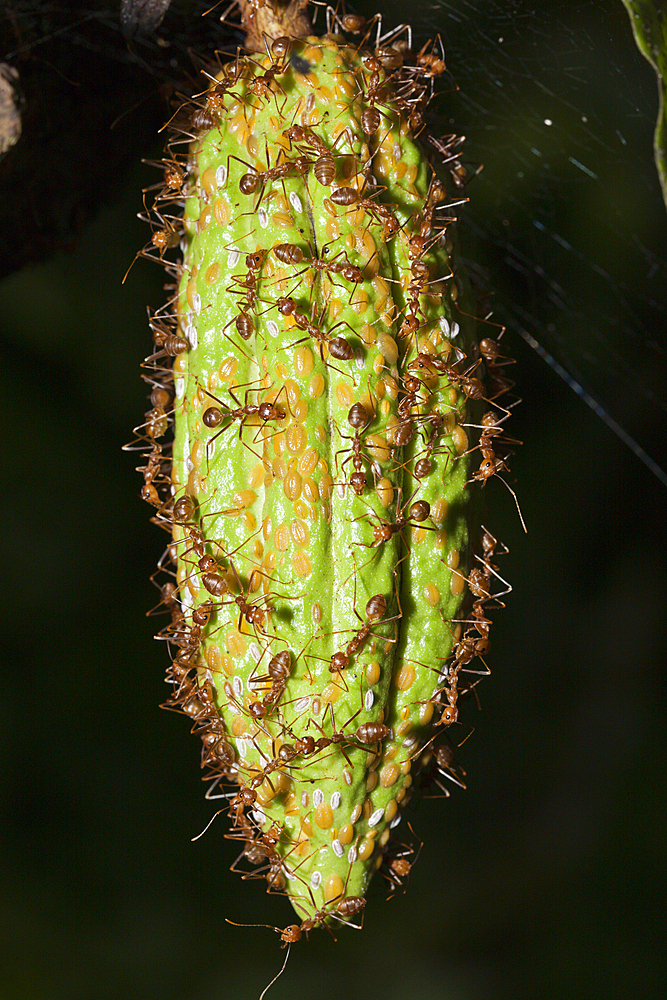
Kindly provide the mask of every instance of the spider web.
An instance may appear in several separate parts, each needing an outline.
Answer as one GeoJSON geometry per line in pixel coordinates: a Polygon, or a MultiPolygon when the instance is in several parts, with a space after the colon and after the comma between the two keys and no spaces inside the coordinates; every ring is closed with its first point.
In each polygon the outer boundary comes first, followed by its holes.
{"type": "MultiPolygon", "coordinates": [[[[507,326],[510,337],[521,336],[667,486],[667,476],[649,442],[666,417],[667,219],[652,155],[652,138],[658,103],[654,73],[636,49],[622,0],[565,0],[536,8],[523,0],[432,0],[409,10],[416,45],[441,35],[450,72],[437,82],[441,94],[435,103],[437,131],[466,135],[465,155],[471,172],[480,171],[468,187],[470,202],[462,211],[461,234],[467,265],[490,300],[494,320],[507,326]]],[[[13,2],[6,7],[5,27],[15,26],[11,57],[44,50],[49,40],[64,39],[82,52],[95,50],[108,69],[120,63],[149,68],[156,80],[178,79],[193,68],[188,53],[234,42],[229,33],[221,39],[218,9],[202,19],[206,4],[174,0],[163,25],[136,49],[122,43],[118,8],[13,2]]],[[[402,0],[382,0],[384,32],[399,24],[406,11],[402,0]]],[[[100,107],[106,106],[93,86],[78,88],[100,107]]],[[[368,18],[376,12],[377,1],[356,4],[368,18]]],[[[123,95],[119,112],[124,116],[135,102],[123,95]]],[[[145,152],[127,143],[126,159],[145,152]]]]}
{"type": "MultiPolygon", "coordinates": [[[[442,132],[456,130],[467,137],[466,152],[471,170],[484,166],[468,188],[471,203],[462,211],[462,241],[470,270],[480,272],[485,286],[493,290],[494,319],[525,339],[667,486],[667,474],[642,447],[665,417],[667,285],[667,220],[651,149],[658,104],[655,77],[635,47],[627,15],[620,1],[591,0],[535,6],[526,2],[435,1],[421,7],[413,26],[418,38],[440,34],[457,91],[442,95],[439,106],[442,132]]],[[[387,2],[387,23],[395,23],[401,13],[401,3],[387,2]]]]}

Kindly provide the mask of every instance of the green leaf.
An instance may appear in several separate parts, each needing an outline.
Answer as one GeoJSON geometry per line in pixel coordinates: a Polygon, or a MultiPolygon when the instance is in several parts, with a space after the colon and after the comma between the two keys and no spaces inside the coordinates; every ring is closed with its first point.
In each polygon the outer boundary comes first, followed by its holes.
{"type": "Polygon", "coordinates": [[[666,101],[667,79],[667,6],[663,0],[622,0],[629,13],[633,31],[638,48],[655,69],[658,77],[658,87],[660,104],[654,139],[655,158],[665,201],[667,205],[667,112],[666,101]]]}

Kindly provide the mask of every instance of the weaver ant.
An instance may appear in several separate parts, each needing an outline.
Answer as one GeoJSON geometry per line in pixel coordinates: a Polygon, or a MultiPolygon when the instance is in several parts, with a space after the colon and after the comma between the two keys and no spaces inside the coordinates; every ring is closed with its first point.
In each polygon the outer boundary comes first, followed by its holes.
{"type": "Polygon", "coordinates": [[[158,263],[165,267],[169,273],[178,276],[180,266],[164,259],[164,254],[169,250],[179,246],[182,236],[182,219],[175,216],[163,216],[154,206],[152,212],[158,221],[160,228],[153,228],[155,224],[149,213],[145,214],[138,213],[138,218],[142,221],[148,223],[153,229],[151,239],[142,249],[138,251],[122,279],[123,284],[126,280],[128,275],[134,264],[139,257],[158,263]]]}
{"type": "Polygon", "coordinates": [[[257,296],[257,287],[261,268],[265,260],[268,251],[264,249],[259,249],[246,255],[245,262],[248,270],[244,275],[232,275],[232,280],[239,288],[227,288],[228,291],[245,296],[242,311],[234,320],[238,332],[243,340],[248,340],[255,331],[254,324],[248,312],[254,307],[257,296]]]}
{"type": "MultiPolygon", "coordinates": [[[[296,326],[305,331],[315,340],[321,344],[327,346],[330,354],[335,358],[341,360],[351,360],[354,355],[354,351],[348,340],[343,337],[330,338],[328,333],[321,330],[302,313],[298,311],[296,301],[290,297],[279,297],[275,304],[281,314],[292,317],[296,326]]],[[[312,318],[314,318],[315,304],[313,304],[312,318]]]]}
{"type": "MultiPolygon", "coordinates": [[[[413,861],[407,861],[408,857],[415,854],[414,846],[404,843],[400,844],[405,849],[384,857],[380,872],[392,885],[393,889],[387,899],[391,899],[409,876],[412,869],[417,862],[423,846],[423,841],[419,840],[419,846],[413,861]]],[[[414,831],[410,825],[410,831],[414,836],[414,831]]]]}
{"type": "MultiPolygon", "coordinates": [[[[327,260],[315,257],[304,257],[302,249],[295,244],[286,243],[273,246],[272,251],[282,263],[291,264],[298,264],[303,262],[317,271],[329,273],[341,274],[347,281],[357,284],[363,280],[363,270],[357,265],[352,265],[345,255],[343,262],[336,259],[345,251],[340,251],[333,259],[327,260]]],[[[305,271],[301,271],[292,276],[299,277],[305,271]]],[[[322,251],[325,255],[328,251],[328,247],[324,247],[322,251]]]]}
{"type": "MultiPolygon", "coordinates": [[[[294,843],[285,857],[275,849],[281,837],[280,827],[274,822],[266,833],[255,833],[243,817],[239,825],[242,829],[239,836],[238,832],[226,835],[228,839],[246,839],[247,843],[242,852],[230,867],[231,871],[240,871],[236,866],[242,858],[256,866],[261,866],[263,861],[267,863],[251,872],[242,872],[242,880],[264,878],[268,885],[267,892],[282,892],[286,886],[285,871],[288,875],[293,876],[287,864],[287,858],[298,845],[294,843]]],[[[239,796],[249,798],[248,789],[241,789],[239,796]]],[[[257,796],[255,791],[249,794],[257,796]]]]}
{"type": "MultiPolygon", "coordinates": [[[[273,167],[268,167],[266,171],[259,171],[250,164],[231,153],[228,159],[235,159],[239,162],[249,167],[251,171],[242,175],[239,181],[239,189],[242,194],[247,195],[252,194],[260,188],[260,194],[254,209],[256,211],[262,199],[267,181],[281,180],[293,173],[304,177],[314,162],[306,156],[300,156],[282,163],[278,163],[273,167]]],[[[279,156],[285,154],[280,149],[279,156]]]]}
{"type": "Polygon", "coordinates": [[[267,675],[253,678],[251,683],[262,684],[267,681],[271,681],[271,688],[264,696],[261,701],[252,702],[249,706],[249,711],[254,718],[264,718],[280,699],[284,692],[291,673],[291,656],[289,650],[282,650],[270,659],[267,669],[267,675]]]}
{"type": "Polygon", "coordinates": [[[142,163],[163,171],[163,180],[142,190],[142,194],[146,195],[150,191],[159,189],[159,193],[155,196],[154,205],[162,202],[167,204],[180,203],[184,195],[183,188],[187,172],[187,167],[173,156],[169,159],[164,157],[161,161],[142,160],[142,163]]]}
{"type": "Polygon", "coordinates": [[[381,122],[381,113],[375,105],[380,87],[381,81],[381,74],[384,74],[384,67],[381,61],[372,54],[363,58],[363,66],[370,71],[370,76],[366,86],[366,98],[370,106],[361,114],[361,128],[368,137],[377,131],[381,122]]]}
{"type": "Polygon", "coordinates": [[[397,218],[388,205],[362,196],[363,192],[354,187],[348,186],[342,186],[335,189],[330,195],[330,199],[333,204],[343,207],[355,206],[354,210],[361,208],[374,218],[377,223],[383,225],[385,242],[401,230],[401,225],[397,218]]]}
{"type": "Polygon", "coordinates": [[[248,419],[256,416],[265,424],[269,421],[279,421],[285,418],[285,411],[274,402],[263,401],[257,404],[248,403],[248,396],[250,392],[259,390],[247,389],[242,405],[231,386],[228,391],[237,407],[230,407],[208,390],[205,390],[207,395],[217,402],[220,406],[210,406],[203,412],[202,423],[209,429],[217,429],[224,421],[228,422],[206,443],[206,454],[209,462],[213,454],[215,440],[230,427],[234,421],[239,420],[239,439],[242,439],[242,431],[248,419]]]}
{"type": "Polygon", "coordinates": [[[449,364],[439,356],[420,353],[407,366],[409,371],[427,372],[427,377],[435,372],[439,375],[444,375],[451,384],[459,388],[467,398],[475,400],[484,399],[484,386],[480,379],[469,377],[468,372],[475,370],[479,363],[479,360],[466,373],[459,373],[454,366],[449,364]]]}
{"type": "MultiPolygon", "coordinates": [[[[356,432],[353,438],[340,434],[341,439],[352,441],[351,455],[342,462],[341,473],[347,463],[351,460],[355,471],[350,476],[349,482],[357,496],[361,496],[367,485],[367,480],[364,471],[364,461],[361,454],[361,433],[369,427],[373,420],[373,415],[369,415],[365,406],[358,402],[350,408],[347,419],[356,432]]],[[[337,456],[346,449],[340,449],[335,456],[337,463],[337,456]]]]}
{"type": "Polygon", "coordinates": [[[374,511],[373,515],[378,523],[373,526],[373,542],[368,544],[362,543],[356,543],[366,548],[376,548],[388,540],[395,534],[400,533],[405,541],[402,531],[403,527],[421,527],[425,530],[437,530],[422,524],[430,515],[430,504],[426,501],[416,501],[411,504],[407,518],[404,512],[413,499],[419,487],[417,488],[401,507],[400,501],[401,497],[401,489],[398,490],[399,497],[396,504],[396,520],[392,522],[381,519],[374,511]]]}
{"type": "MultiPolygon", "coordinates": [[[[313,163],[313,173],[318,182],[323,186],[330,187],[336,175],[336,166],[332,152],[312,128],[299,125],[292,125],[283,133],[290,141],[298,145],[303,146],[313,151],[317,156],[313,163]]],[[[341,135],[346,134],[341,131],[341,135]]]]}
{"type": "Polygon", "coordinates": [[[283,948],[299,941],[303,935],[308,933],[319,925],[324,926],[335,940],[333,933],[326,922],[328,918],[333,918],[345,923],[362,911],[366,904],[365,897],[350,897],[344,898],[332,909],[337,898],[328,902],[314,913],[312,917],[305,919],[300,924],[294,924],[281,928],[265,924],[238,924],[226,917],[227,922],[235,926],[248,927],[265,927],[274,931],[280,935],[283,948]]]}
{"type": "Polygon", "coordinates": [[[280,932],[283,945],[294,943],[300,939],[304,933],[308,933],[320,924],[330,930],[325,922],[328,917],[333,917],[347,921],[362,911],[366,904],[365,897],[348,897],[340,901],[333,912],[329,909],[333,901],[326,904],[316,912],[312,917],[302,921],[300,925],[295,924],[287,926],[280,932]]]}
{"type": "MultiPolygon", "coordinates": [[[[248,586],[245,592],[234,563],[229,559],[231,569],[241,593],[237,595],[231,594],[228,582],[222,575],[204,572],[202,576],[202,582],[206,590],[215,598],[229,595],[231,600],[219,602],[206,602],[193,612],[193,621],[202,627],[207,624],[210,614],[223,607],[236,604],[239,610],[238,628],[240,631],[243,620],[257,628],[263,633],[263,627],[271,608],[263,609],[258,606],[258,601],[265,601],[270,597],[272,592],[266,593],[254,602],[248,600],[252,585],[252,575],[248,586]],[[195,619],[196,614],[200,616],[201,621],[195,619]]],[[[205,555],[203,560],[210,560],[213,558],[205,555]]],[[[255,717],[252,712],[248,710],[251,717],[255,717]]],[[[259,572],[255,569],[253,573],[259,572]]]]}
{"type": "Polygon", "coordinates": [[[360,34],[365,30],[365,34],[360,44],[363,46],[371,30],[375,24],[381,25],[381,14],[376,14],[369,20],[358,14],[338,14],[337,10],[328,5],[326,11],[327,35],[333,34],[332,28],[338,25],[345,32],[351,34],[360,34]]]}
{"type": "MultiPolygon", "coordinates": [[[[396,596],[398,608],[398,613],[390,618],[383,618],[387,608],[386,598],[381,594],[374,595],[368,600],[365,610],[367,621],[363,621],[356,609],[356,574],[355,577],[354,613],[362,624],[346,647],[344,652],[338,651],[332,655],[328,669],[333,673],[341,673],[349,664],[351,657],[355,656],[362,646],[370,636],[392,642],[396,640],[389,640],[372,632],[372,628],[402,619],[402,610],[396,580],[396,596]]],[[[363,742],[374,742],[374,740],[368,740],[361,736],[358,730],[358,738],[363,742]]],[[[374,722],[366,725],[376,725],[374,722]]]]}

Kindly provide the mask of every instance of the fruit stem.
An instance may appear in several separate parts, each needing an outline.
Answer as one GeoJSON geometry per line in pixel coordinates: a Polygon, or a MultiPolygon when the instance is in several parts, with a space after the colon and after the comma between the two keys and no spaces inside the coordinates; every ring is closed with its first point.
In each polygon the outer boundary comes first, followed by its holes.
{"type": "Polygon", "coordinates": [[[306,11],[310,0],[256,0],[240,0],[240,7],[242,22],[247,32],[246,47],[252,51],[265,51],[264,38],[272,40],[282,36],[297,37],[305,37],[311,34],[313,30],[311,21],[306,11]]]}

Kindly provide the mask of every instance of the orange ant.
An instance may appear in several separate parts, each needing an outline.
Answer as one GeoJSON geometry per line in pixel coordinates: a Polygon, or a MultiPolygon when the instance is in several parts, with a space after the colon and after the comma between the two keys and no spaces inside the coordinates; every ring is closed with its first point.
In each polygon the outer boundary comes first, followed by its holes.
{"type": "MultiPolygon", "coordinates": [[[[264,100],[269,100],[276,93],[274,86],[278,88],[284,96],[284,92],[276,80],[276,76],[284,74],[289,69],[289,58],[292,48],[293,40],[287,36],[280,36],[271,42],[270,48],[265,38],[265,42],[268,54],[272,60],[271,66],[259,75],[252,76],[247,83],[247,89],[255,96],[264,100]]],[[[263,69],[253,58],[247,58],[246,65],[252,64],[263,69]]],[[[283,109],[278,109],[276,98],[276,107],[280,114],[283,109]]]]}
{"type": "Polygon", "coordinates": [[[417,488],[401,507],[400,501],[401,497],[401,488],[397,489],[399,495],[396,505],[396,520],[392,522],[383,520],[374,511],[372,516],[377,519],[377,524],[373,525],[373,542],[367,544],[363,543],[356,543],[366,548],[376,548],[390,539],[395,534],[400,533],[405,542],[402,532],[403,527],[421,527],[425,530],[437,530],[422,524],[430,515],[430,504],[426,501],[416,501],[411,504],[407,518],[404,512],[413,499],[419,487],[417,488]]]}
{"type": "Polygon", "coordinates": [[[285,411],[274,402],[263,401],[257,404],[248,403],[249,392],[261,390],[246,389],[244,401],[242,405],[231,386],[228,391],[235,403],[236,407],[229,406],[208,390],[205,392],[220,406],[209,406],[202,415],[202,422],[207,429],[216,429],[225,421],[227,421],[206,444],[206,455],[209,462],[214,452],[214,444],[218,437],[222,434],[237,420],[239,421],[239,439],[242,440],[243,429],[248,419],[256,416],[265,424],[269,421],[279,421],[285,418],[285,411]]]}
{"type": "MultiPolygon", "coordinates": [[[[345,923],[362,911],[367,903],[364,897],[343,897],[334,908],[337,899],[344,895],[345,889],[340,895],[327,902],[320,908],[316,910],[313,916],[302,921],[300,925],[296,924],[289,925],[282,929],[271,925],[263,924],[238,924],[226,917],[227,922],[235,926],[250,927],[265,927],[273,930],[279,934],[284,947],[297,942],[306,934],[320,925],[327,929],[335,941],[336,939],[327,922],[328,918],[333,918],[345,923]]],[[[312,892],[309,890],[312,900],[312,892]]]]}
{"type": "Polygon", "coordinates": [[[480,379],[469,377],[469,372],[474,370],[481,362],[477,361],[466,373],[459,373],[454,366],[447,363],[441,356],[420,353],[408,365],[408,370],[412,371],[427,372],[427,377],[435,372],[439,375],[445,375],[451,384],[461,389],[466,397],[475,400],[484,399],[484,386],[480,379]]]}
{"type": "MultiPolygon", "coordinates": [[[[197,626],[203,627],[207,624],[211,613],[223,607],[236,604],[239,610],[238,628],[240,631],[244,618],[247,623],[262,631],[269,611],[259,607],[257,601],[266,601],[271,594],[267,593],[253,602],[247,601],[251,591],[250,584],[245,592],[234,563],[230,559],[229,563],[236,581],[241,592],[238,596],[231,594],[227,580],[222,576],[205,572],[202,577],[202,582],[206,590],[215,597],[229,596],[231,600],[216,603],[212,602],[206,602],[193,611],[193,620],[197,626]]],[[[203,556],[204,560],[212,560],[213,557],[203,556]]]]}
{"type": "MultiPolygon", "coordinates": [[[[153,207],[152,212],[156,216],[161,228],[154,229],[150,241],[135,255],[122,280],[124,284],[128,275],[134,264],[139,257],[161,264],[177,276],[179,267],[172,262],[164,260],[164,254],[169,250],[179,246],[182,236],[182,219],[174,216],[164,216],[153,207]]],[[[138,217],[141,221],[149,223],[153,228],[154,222],[148,213],[145,215],[139,212],[138,217]]]]}
{"type": "Polygon", "coordinates": [[[368,55],[363,60],[364,67],[371,72],[366,87],[366,98],[370,106],[362,113],[360,121],[363,132],[368,136],[374,134],[379,128],[381,121],[381,113],[375,105],[382,80],[382,76],[385,72],[382,62],[375,55],[368,55]]]}
{"type": "MultiPolygon", "coordinates": [[[[414,847],[404,843],[400,844],[405,850],[385,856],[380,872],[391,884],[393,889],[387,899],[391,899],[409,876],[412,869],[417,862],[423,846],[423,841],[419,840],[419,846],[413,861],[407,861],[408,857],[415,854],[414,847]]],[[[410,825],[410,832],[414,835],[414,831],[410,825]]]]}
{"type": "MultiPolygon", "coordinates": [[[[363,277],[362,269],[357,265],[351,264],[346,255],[343,261],[336,260],[345,251],[340,251],[332,260],[326,260],[316,257],[305,257],[301,248],[294,244],[287,243],[274,246],[272,251],[282,263],[293,264],[305,263],[316,271],[340,274],[347,280],[356,284],[362,281],[363,277]]],[[[325,245],[322,249],[323,256],[328,253],[329,247],[325,245]]],[[[293,277],[299,277],[306,269],[296,273],[293,277]]]]}
{"type": "Polygon", "coordinates": [[[170,159],[164,158],[160,161],[142,160],[142,162],[148,166],[154,167],[163,171],[163,180],[142,190],[144,195],[153,190],[159,189],[159,193],[155,196],[154,205],[160,202],[169,203],[179,203],[183,197],[183,187],[188,169],[172,156],[170,159]]]}
{"type": "Polygon", "coordinates": [[[409,371],[400,378],[403,384],[401,391],[403,395],[398,404],[398,413],[402,421],[406,422],[410,420],[412,415],[411,410],[416,406],[425,404],[429,396],[431,395],[425,383],[409,371]],[[421,390],[426,390],[427,396],[420,395],[421,390]]]}
{"type": "Polygon", "coordinates": [[[338,14],[337,10],[328,5],[326,11],[327,34],[332,34],[337,24],[344,32],[351,34],[361,34],[361,32],[365,32],[361,45],[364,45],[372,29],[375,24],[381,24],[381,14],[376,14],[369,20],[358,14],[338,14]]]}
{"type": "Polygon", "coordinates": [[[266,676],[253,678],[251,683],[260,684],[271,680],[271,688],[264,696],[261,701],[252,702],[249,706],[249,711],[254,718],[264,718],[280,699],[284,692],[291,673],[291,658],[289,650],[282,650],[271,658],[268,664],[266,676]]]}
{"type": "MultiPolygon", "coordinates": [[[[317,156],[313,164],[313,173],[315,177],[322,186],[330,187],[335,178],[336,172],[335,160],[329,148],[312,128],[299,125],[292,125],[283,133],[289,141],[313,151],[317,156]]],[[[341,135],[346,134],[341,131],[341,135]]]]}
{"type": "MultiPolygon", "coordinates": [[[[342,462],[341,473],[346,465],[351,459],[355,471],[351,474],[349,482],[357,496],[361,496],[367,485],[367,480],[364,471],[364,464],[361,452],[361,446],[362,440],[360,434],[368,428],[373,420],[373,414],[369,415],[365,406],[357,401],[349,410],[347,419],[356,432],[353,438],[340,434],[341,439],[352,440],[351,455],[342,462]]],[[[346,449],[340,449],[335,456],[337,464],[337,456],[346,449]]]]}
{"type": "Polygon", "coordinates": [[[399,608],[399,614],[387,619],[382,618],[387,608],[386,600],[383,595],[377,594],[370,598],[366,606],[365,612],[367,620],[365,624],[361,618],[362,626],[348,644],[344,652],[337,652],[332,655],[329,668],[332,673],[338,673],[348,667],[351,658],[357,654],[370,635],[375,634],[371,631],[375,624],[383,624],[402,618],[402,613],[399,608]]]}
{"type": "Polygon", "coordinates": [[[431,89],[430,97],[434,96],[434,88],[435,78],[443,75],[447,70],[444,48],[441,37],[438,35],[433,42],[426,42],[420,51],[416,54],[416,69],[418,74],[423,78],[429,79],[431,84],[431,89]],[[439,56],[435,52],[436,46],[439,46],[439,56]],[[431,45],[431,51],[427,51],[428,45],[431,45]]]}
{"type": "MultiPolygon", "coordinates": [[[[260,193],[254,209],[256,211],[262,199],[266,183],[270,181],[281,180],[288,176],[295,174],[305,177],[313,162],[309,157],[301,156],[278,163],[273,167],[268,167],[266,171],[259,171],[252,165],[230,153],[227,166],[229,170],[229,159],[234,159],[250,168],[250,172],[243,174],[239,181],[239,189],[242,194],[247,195],[252,194],[261,188],[260,193]]],[[[284,155],[283,149],[278,155],[284,155]]],[[[267,151],[267,163],[268,161],[268,149],[267,151]]]]}
{"type": "MultiPolygon", "coordinates": [[[[386,598],[381,594],[375,595],[368,600],[365,611],[367,622],[363,621],[356,608],[356,572],[355,575],[354,612],[361,623],[361,628],[354,630],[343,630],[356,632],[352,639],[347,645],[344,652],[337,652],[332,655],[329,666],[330,672],[339,674],[348,667],[351,657],[355,656],[370,636],[390,642],[395,642],[370,631],[375,627],[400,620],[403,616],[398,589],[398,582],[396,576],[396,598],[398,609],[398,613],[390,618],[382,618],[388,608],[386,598]]],[[[362,742],[376,742],[369,738],[371,731],[363,726],[357,732],[357,737],[362,742]]],[[[369,723],[364,726],[376,727],[376,723],[369,723]]]]}
{"type": "MultiPolygon", "coordinates": [[[[348,340],[343,337],[330,338],[328,333],[321,330],[314,324],[313,319],[309,320],[304,314],[298,311],[296,301],[290,297],[279,297],[275,304],[281,314],[292,317],[296,326],[305,331],[315,340],[322,345],[326,345],[332,357],[341,360],[351,360],[354,355],[354,351],[348,340]]],[[[314,303],[312,317],[314,318],[315,305],[314,303]]],[[[342,322],[336,325],[344,325],[342,322]]]]}
{"type": "Polygon", "coordinates": [[[467,786],[464,781],[466,774],[465,770],[455,765],[454,754],[450,747],[446,743],[441,743],[433,747],[434,764],[438,774],[465,790],[467,786]]]}
{"type": "Polygon", "coordinates": [[[255,331],[254,324],[248,312],[254,307],[257,296],[257,287],[261,268],[269,251],[261,248],[246,255],[245,262],[248,270],[244,275],[232,275],[232,280],[239,288],[228,287],[228,291],[245,296],[241,313],[234,320],[238,333],[244,340],[248,340],[255,331]]]}
{"type": "Polygon", "coordinates": [[[348,186],[342,186],[334,190],[329,197],[332,203],[342,207],[355,206],[355,210],[362,208],[379,224],[383,225],[385,242],[401,230],[401,225],[397,218],[388,205],[363,196],[363,192],[354,187],[348,186]]]}

